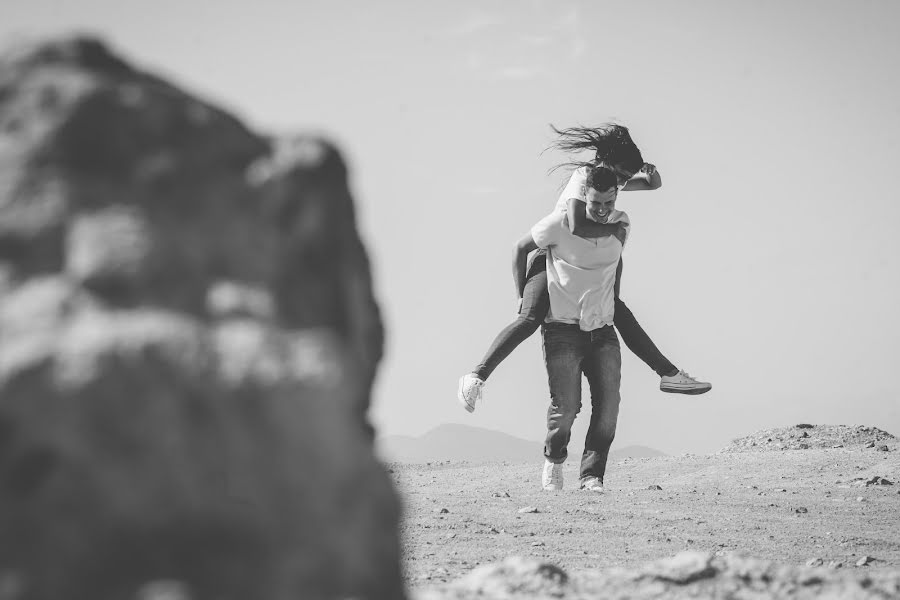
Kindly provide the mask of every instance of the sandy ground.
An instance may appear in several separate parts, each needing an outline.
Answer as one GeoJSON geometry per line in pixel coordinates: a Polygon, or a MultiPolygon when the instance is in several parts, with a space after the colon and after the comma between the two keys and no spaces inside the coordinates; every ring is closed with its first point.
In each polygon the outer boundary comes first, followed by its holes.
{"type": "Polygon", "coordinates": [[[625,460],[609,465],[603,495],[577,490],[577,460],[571,456],[565,468],[565,489],[559,493],[540,490],[541,458],[530,464],[500,463],[433,463],[429,465],[388,465],[406,507],[402,530],[406,579],[412,591],[454,580],[480,564],[497,562],[510,555],[538,558],[556,564],[571,573],[617,566],[630,568],[689,549],[724,554],[734,552],[793,565],[822,564],[834,568],[900,571],[900,444],[892,440],[889,451],[862,447],[773,451],[625,460]],[[864,557],[869,557],[867,566],[855,565],[864,557]],[[533,507],[538,512],[520,512],[533,507]]]}

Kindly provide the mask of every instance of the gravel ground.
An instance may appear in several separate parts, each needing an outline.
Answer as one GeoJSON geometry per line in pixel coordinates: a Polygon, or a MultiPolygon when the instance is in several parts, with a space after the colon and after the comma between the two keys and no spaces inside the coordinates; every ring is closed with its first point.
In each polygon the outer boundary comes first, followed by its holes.
{"type": "Polygon", "coordinates": [[[540,489],[541,463],[433,463],[426,465],[388,464],[406,507],[402,530],[407,585],[415,592],[458,579],[478,566],[518,556],[554,564],[573,576],[616,567],[632,569],[688,549],[721,558],[738,553],[784,564],[893,574],[900,573],[900,444],[890,436],[879,440],[888,450],[868,446],[869,437],[828,447],[766,452],[731,450],[712,455],[630,459],[609,465],[604,494],[577,491],[577,461],[570,459],[565,468],[566,490],[546,493],[540,489]]]}

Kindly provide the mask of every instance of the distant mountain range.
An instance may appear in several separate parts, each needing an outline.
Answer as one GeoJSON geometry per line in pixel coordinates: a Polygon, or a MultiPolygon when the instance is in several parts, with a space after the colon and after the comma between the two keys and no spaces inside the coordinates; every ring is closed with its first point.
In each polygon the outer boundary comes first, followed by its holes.
{"type": "MultiPolygon", "coordinates": [[[[540,441],[530,441],[497,431],[459,424],[441,425],[418,437],[394,435],[377,438],[376,445],[378,454],[385,462],[418,463],[444,461],[469,461],[473,462],[505,460],[514,461],[531,461],[540,460],[542,446],[540,441]]],[[[620,460],[627,457],[641,458],[659,456],[665,456],[663,452],[645,446],[628,446],[610,451],[610,460],[620,460]]]]}

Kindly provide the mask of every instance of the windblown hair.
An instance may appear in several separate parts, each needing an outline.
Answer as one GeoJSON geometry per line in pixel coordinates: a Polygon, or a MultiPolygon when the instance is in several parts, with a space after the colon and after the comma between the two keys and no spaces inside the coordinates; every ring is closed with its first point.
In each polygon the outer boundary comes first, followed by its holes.
{"type": "Polygon", "coordinates": [[[555,166],[551,171],[568,166],[577,167],[596,165],[603,162],[609,165],[616,165],[633,172],[639,171],[644,162],[640,151],[632,139],[627,127],[611,123],[606,123],[593,128],[579,126],[559,130],[551,124],[554,132],[558,135],[558,139],[550,145],[548,149],[555,149],[570,153],[593,150],[595,154],[594,159],[590,161],[575,161],[565,162],[555,166]]]}
{"type": "Polygon", "coordinates": [[[587,187],[595,189],[600,192],[604,192],[617,186],[617,177],[615,172],[611,169],[605,166],[599,166],[593,165],[588,168],[586,182],[587,187]]]}

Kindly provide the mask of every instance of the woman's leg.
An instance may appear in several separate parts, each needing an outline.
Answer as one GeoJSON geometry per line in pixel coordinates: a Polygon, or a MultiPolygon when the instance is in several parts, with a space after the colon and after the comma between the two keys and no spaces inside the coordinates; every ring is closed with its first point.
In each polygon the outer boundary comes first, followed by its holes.
{"type": "Polygon", "coordinates": [[[676,375],[679,371],[661,352],[640,325],[630,310],[619,297],[619,290],[624,262],[620,259],[617,271],[614,324],[626,346],[661,377],[676,375]]]}
{"type": "Polygon", "coordinates": [[[546,254],[540,251],[535,257],[528,272],[522,303],[518,316],[497,335],[487,352],[473,373],[483,381],[487,379],[496,367],[519,345],[534,333],[543,321],[549,309],[549,294],[547,289],[546,254]]]}
{"type": "Polygon", "coordinates": [[[671,376],[676,374],[680,371],[663,355],[639,324],[633,314],[621,299],[616,298],[614,323],[627,347],[660,376],[671,376]]]}
{"type": "Polygon", "coordinates": [[[697,380],[675,366],[663,355],[639,324],[631,311],[619,297],[619,293],[623,264],[620,258],[615,286],[615,310],[614,323],[627,347],[661,377],[660,388],[664,392],[694,395],[706,393],[712,387],[710,383],[697,380]]]}

